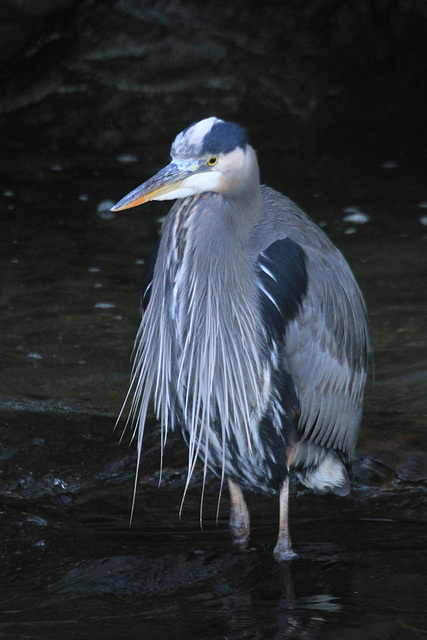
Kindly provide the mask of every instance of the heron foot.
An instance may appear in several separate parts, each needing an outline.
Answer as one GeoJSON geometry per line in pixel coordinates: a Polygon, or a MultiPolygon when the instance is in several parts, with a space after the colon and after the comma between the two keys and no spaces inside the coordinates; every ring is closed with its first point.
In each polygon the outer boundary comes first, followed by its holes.
{"type": "Polygon", "coordinates": [[[292,550],[291,538],[289,533],[288,518],[289,485],[289,479],[286,478],[281,488],[279,503],[280,510],[279,531],[277,542],[273,552],[274,559],[279,562],[289,560],[296,557],[296,554],[292,550]]]}
{"type": "Polygon", "coordinates": [[[247,547],[249,542],[250,526],[250,520],[249,513],[241,488],[233,481],[229,479],[228,481],[231,501],[231,508],[229,524],[233,542],[233,546],[240,551],[244,551],[247,547]]]}
{"type": "Polygon", "coordinates": [[[250,531],[249,516],[247,510],[236,513],[236,511],[232,509],[230,517],[229,526],[234,547],[239,550],[243,551],[248,547],[250,531]]]}
{"type": "Polygon", "coordinates": [[[274,549],[273,554],[274,559],[278,562],[287,561],[291,560],[297,557],[297,555],[292,549],[291,545],[290,540],[278,540],[278,541],[274,549]]]}
{"type": "Polygon", "coordinates": [[[233,549],[239,552],[243,552],[247,550],[249,542],[249,538],[239,539],[237,539],[233,537],[232,541],[233,547],[233,549]]]}

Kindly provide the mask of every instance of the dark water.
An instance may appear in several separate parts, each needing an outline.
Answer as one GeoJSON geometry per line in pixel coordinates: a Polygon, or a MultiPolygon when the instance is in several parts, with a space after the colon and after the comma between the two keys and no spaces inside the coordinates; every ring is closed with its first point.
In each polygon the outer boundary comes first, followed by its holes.
{"type": "MultiPolygon", "coordinates": [[[[292,528],[298,559],[279,566],[271,557],[276,531],[276,502],[255,497],[250,502],[253,525],[253,547],[244,554],[232,553],[227,526],[228,498],[223,498],[217,524],[215,486],[205,500],[203,532],[198,523],[199,490],[193,489],[187,498],[181,522],[177,518],[185,469],[169,467],[171,460],[166,461],[164,489],[156,488],[156,463],[149,459],[143,486],[139,491],[135,522],[129,530],[129,503],[133,469],[126,447],[118,454],[116,442],[108,437],[108,419],[98,416],[72,417],[67,413],[53,417],[27,413],[6,418],[2,430],[16,466],[5,465],[2,487],[4,505],[0,522],[2,562],[0,634],[7,638],[137,638],[197,638],[419,638],[423,637],[425,602],[426,530],[416,515],[421,515],[422,491],[414,484],[388,486],[389,496],[381,496],[378,481],[355,488],[351,499],[322,498],[299,492],[292,502],[292,528]],[[23,422],[27,439],[15,442],[23,433],[23,422]]],[[[178,441],[171,440],[172,449],[176,443],[178,458],[183,453],[178,441]]],[[[156,442],[154,433],[148,439],[149,448],[156,442]]]]}
{"type": "Polygon", "coordinates": [[[427,478],[426,409],[427,350],[425,329],[426,297],[427,182],[425,178],[425,143],[407,123],[382,123],[350,119],[301,132],[291,148],[286,148],[286,133],[258,122],[253,125],[264,180],[298,201],[325,229],[350,261],[367,299],[375,358],[375,382],[369,385],[352,493],[347,499],[313,496],[295,487],[290,523],[298,559],[280,566],[271,559],[277,528],[277,502],[252,496],[253,548],[245,554],[232,553],[227,527],[228,497],[224,494],[216,523],[217,487],[214,481],[208,487],[201,530],[199,522],[200,479],[196,478],[178,520],[185,474],[185,450],[175,437],[168,444],[163,487],[157,489],[159,461],[158,434],[154,422],[149,428],[133,527],[129,528],[135,451],[112,430],[128,385],[131,347],[137,326],[142,263],[156,238],[158,219],[169,209],[167,204],[149,204],[141,211],[109,218],[102,201],[115,201],[168,160],[168,147],[123,148],[121,157],[83,146],[81,141],[72,149],[51,142],[51,123],[40,107],[3,118],[2,145],[8,159],[0,184],[1,342],[0,421],[1,499],[0,638],[241,638],[412,639],[426,637],[426,520],[425,483],[427,478]]]}
{"type": "MultiPolygon", "coordinates": [[[[99,416],[71,417],[67,413],[53,417],[24,413],[5,419],[2,429],[16,466],[12,469],[6,462],[2,488],[4,503],[1,520],[2,579],[0,589],[1,611],[0,634],[6,638],[286,638],[369,638],[410,639],[423,637],[425,602],[426,530],[416,515],[421,515],[422,493],[416,484],[387,483],[388,496],[381,495],[379,479],[385,484],[390,478],[378,468],[376,482],[355,488],[351,499],[320,498],[299,492],[292,502],[292,528],[298,559],[279,565],[271,558],[277,523],[275,501],[252,497],[253,547],[244,554],[232,553],[227,526],[228,498],[223,498],[217,524],[215,487],[211,487],[205,500],[203,532],[198,524],[199,491],[195,489],[188,495],[181,522],[177,518],[185,469],[172,467],[166,460],[165,489],[156,488],[156,462],[147,459],[146,477],[139,491],[134,525],[129,529],[129,503],[133,468],[126,447],[119,453],[114,439],[108,439],[108,419],[99,416]],[[23,422],[27,439],[15,442],[23,433],[23,422]]],[[[177,458],[183,459],[180,443],[172,438],[171,447],[177,446],[177,458]]],[[[154,433],[147,441],[150,449],[155,441],[154,433]]]]}

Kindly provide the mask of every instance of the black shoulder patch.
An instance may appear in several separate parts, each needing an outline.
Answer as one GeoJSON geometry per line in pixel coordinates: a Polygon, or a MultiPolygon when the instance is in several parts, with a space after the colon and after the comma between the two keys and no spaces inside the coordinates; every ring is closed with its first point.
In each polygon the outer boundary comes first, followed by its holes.
{"type": "Polygon", "coordinates": [[[307,291],[308,280],[305,253],[301,246],[286,237],[275,242],[259,254],[257,264],[257,273],[259,280],[260,296],[263,318],[269,336],[279,342],[283,337],[288,323],[294,319],[299,311],[307,291]]]}
{"type": "Polygon", "coordinates": [[[229,153],[237,148],[245,149],[248,143],[246,130],[236,123],[219,121],[213,125],[209,132],[204,136],[201,152],[208,155],[209,154],[216,155],[220,153],[229,153]]]}

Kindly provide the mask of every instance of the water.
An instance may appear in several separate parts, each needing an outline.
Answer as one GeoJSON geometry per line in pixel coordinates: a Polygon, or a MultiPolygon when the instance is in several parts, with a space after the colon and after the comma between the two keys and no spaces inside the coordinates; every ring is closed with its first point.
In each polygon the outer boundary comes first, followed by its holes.
{"type": "MultiPolygon", "coordinates": [[[[254,496],[250,500],[253,547],[244,555],[232,552],[227,525],[228,497],[224,494],[216,523],[218,485],[213,479],[208,487],[201,530],[199,520],[200,478],[196,476],[179,519],[187,452],[174,436],[168,443],[162,488],[158,489],[159,435],[154,421],[148,428],[134,523],[128,528],[135,462],[135,447],[118,443],[122,426],[112,431],[128,385],[131,347],[138,323],[142,264],[157,237],[158,219],[168,210],[168,203],[153,203],[136,212],[111,217],[102,202],[117,200],[168,161],[168,148],[163,142],[142,157],[141,145],[105,145],[102,150],[55,139],[61,127],[48,116],[61,106],[52,101],[2,117],[2,147],[9,160],[0,185],[0,227],[2,374],[0,385],[0,489],[1,499],[0,638],[316,638],[409,640],[425,637],[426,568],[425,485],[427,475],[425,390],[427,374],[425,272],[426,227],[421,221],[427,193],[424,142],[416,137],[408,120],[401,127],[348,117],[339,124],[325,112],[319,126],[299,131],[289,144],[278,123],[253,122],[253,133],[259,154],[263,180],[295,199],[322,225],[351,263],[367,299],[375,358],[375,383],[369,383],[351,496],[344,499],[314,496],[295,487],[291,505],[291,527],[297,559],[280,567],[271,557],[277,531],[277,501],[254,496]]],[[[162,131],[162,139],[173,140],[175,131],[162,131]]]]}
{"type": "MultiPolygon", "coordinates": [[[[402,506],[400,518],[387,512],[386,501],[374,487],[356,490],[356,496],[343,500],[298,494],[293,500],[291,523],[298,559],[279,566],[272,558],[277,522],[275,501],[252,497],[253,547],[243,555],[232,551],[227,527],[228,499],[224,496],[217,524],[214,486],[206,498],[202,532],[198,520],[199,490],[190,491],[180,523],[177,517],[185,468],[172,469],[166,460],[165,488],[157,489],[154,461],[149,461],[143,487],[139,489],[135,521],[130,530],[128,524],[132,465],[126,452],[119,458],[116,445],[104,436],[105,421],[97,417],[89,420],[65,419],[63,438],[59,444],[52,434],[59,420],[24,413],[29,440],[19,448],[26,451],[20,486],[2,487],[5,504],[0,525],[3,555],[0,634],[13,638],[163,638],[343,638],[420,638],[424,627],[426,538],[425,526],[415,520],[401,519],[411,491],[421,498],[415,487],[394,491],[393,504],[402,506]],[[89,461],[94,450],[98,463],[89,461]]],[[[12,419],[7,426],[15,431],[16,424],[12,419]]]]}

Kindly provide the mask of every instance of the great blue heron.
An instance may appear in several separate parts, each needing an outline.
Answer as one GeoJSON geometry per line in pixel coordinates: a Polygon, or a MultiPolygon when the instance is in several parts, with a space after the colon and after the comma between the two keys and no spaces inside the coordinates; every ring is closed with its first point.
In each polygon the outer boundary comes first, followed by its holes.
{"type": "Polygon", "coordinates": [[[355,449],[361,418],[369,345],[365,303],[346,260],[314,222],[285,196],[260,184],[257,157],[242,126],[212,117],[191,125],[177,136],[171,147],[172,162],[113,206],[114,212],[154,200],[178,199],[163,222],[161,240],[148,268],[143,303],[145,309],[137,336],[131,388],[134,392],[131,413],[136,421],[138,448],[138,473],[145,420],[151,396],[162,428],[162,448],[169,429],[180,428],[189,447],[187,488],[198,457],[223,480],[227,478],[231,501],[230,528],[235,545],[243,549],[248,545],[250,526],[243,490],[280,494],[280,525],[274,555],[279,561],[293,556],[288,527],[289,476],[292,471],[304,485],[321,493],[330,490],[341,496],[350,492],[346,467],[355,449]]]}

